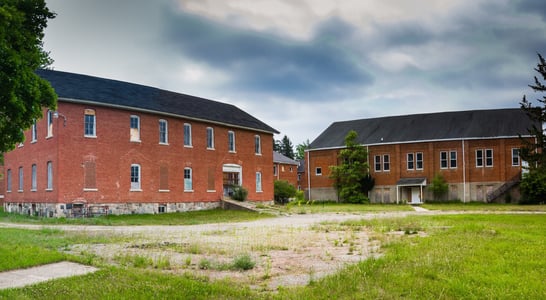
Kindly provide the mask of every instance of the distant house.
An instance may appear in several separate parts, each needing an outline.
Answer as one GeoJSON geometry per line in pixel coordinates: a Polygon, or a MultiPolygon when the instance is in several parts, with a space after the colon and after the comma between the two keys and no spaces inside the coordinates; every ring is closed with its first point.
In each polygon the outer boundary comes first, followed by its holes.
{"type": "Polygon", "coordinates": [[[57,71],[41,70],[37,73],[51,83],[59,97],[57,111],[44,110],[44,117],[25,133],[26,140],[12,151],[5,154],[6,188],[4,207],[7,211],[49,216],[76,216],[88,214],[121,214],[174,212],[218,207],[222,198],[229,197],[235,186],[242,186],[248,190],[248,201],[273,201],[272,147],[273,135],[276,130],[235,106],[206,99],[125,82],[57,71]]]}
{"type": "MultiPolygon", "coordinates": [[[[307,197],[317,200],[336,199],[337,195],[332,186],[333,182],[329,177],[330,166],[337,165],[339,151],[344,148],[344,138],[351,129],[358,133],[358,142],[367,148],[371,176],[375,179],[375,186],[370,194],[371,201],[377,203],[421,203],[433,197],[427,188],[436,174],[442,174],[449,186],[448,199],[458,199],[462,201],[505,201],[498,198],[519,182],[522,169],[522,162],[519,155],[519,150],[522,145],[519,135],[530,138],[527,130],[533,123],[521,109],[495,109],[421,114],[385,117],[338,122],[333,123],[312,142],[306,156],[308,164],[308,178],[307,197]]],[[[516,193],[506,198],[515,200],[520,196],[516,193]]]]}
{"type": "Polygon", "coordinates": [[[297,187],[298,185],[298,175],[297,171],[299,163],[291,158],[285,156],[279,152],[273,151],[273,173],[275,180],[281,180],[288,181],[292,186],[297,187]]]}

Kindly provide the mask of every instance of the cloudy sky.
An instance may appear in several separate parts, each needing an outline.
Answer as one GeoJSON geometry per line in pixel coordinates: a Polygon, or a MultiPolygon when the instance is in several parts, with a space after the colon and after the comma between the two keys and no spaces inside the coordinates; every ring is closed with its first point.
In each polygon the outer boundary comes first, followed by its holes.
{"type": "Polygon", "coordinates": [[[538,97],[526,85],[532,83],[538,53],[546,55],[546,2],[542,0],[343,0],[288,0],[270,1],[248,0],[115,0],[46,0],[49,8],[58,14],[49,23],[45,33],[44,47],[55,61],[52,67],[57,70],[79,73],[137,83],[234,104],[281,132],[277,139],[286,134],[295,145],[307,140],[313,141],[331,122],[381,116],[459,110],[517,107],[524,93],[531,99],[538,97]]]}

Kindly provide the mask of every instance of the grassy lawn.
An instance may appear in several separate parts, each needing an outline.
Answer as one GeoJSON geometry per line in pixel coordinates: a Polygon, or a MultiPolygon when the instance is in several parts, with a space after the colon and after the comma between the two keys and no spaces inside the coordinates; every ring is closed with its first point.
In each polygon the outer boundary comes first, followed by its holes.
{"type": "MultiPolygon", "coordinates": [[[[381,240],[383,256],[350,266],[335,274],[313,282],[307,286],[280,290],[276,293],[261,292],[231,281],[215,281],[189,274],[173,275],[156,270],[127,267],[104,267],[96,273],[78,277],[63,279],[18,289],[0,290],[0,299],[237,299],[356,299],[390,299],[399,298],[422,299],[452,299],[456,298],[489,299],[546,299],[544,279],[546,272],[546,261],[543,256],[546,248],[546,217],[542,215],[516,215],[512,214],[490,215],[470,214],[465,215],[431,216],[413,216],[404,218],[361,220],[343,224],[356,230],[366,228],[373,231],[371,238],[381,240]]],[[[16,257],[28,257],[33,250],[39,253],[33,263],[37,264],[63,259],[56,249],[75,243],[82,243],[85,239],[56,231],[30,231],[10,229],[1,229],[0,237],[2,261],[13,260],[12,266],[27,266],[25,260],[16,257]]]]}
{"type": "Polygon", "coordinates": [[[516,212],[521,211],[535,211],[546,212],[546,205],[529,205],[507,204],[498,204],[492,203],[474,202],[462,203],[427,203],[420,206],[430,210],[443,210],[466,211],[512,211],[516,212]]]}
{"type": "Polygon", "coordinates": [[[374,212],[397,211],[412,211],[413,209],[408,205],[402,204],[398,205],[394,204],[353,204],[330,202],[321,202],[303,203],[299,205],[297,202],[292,202],[284,206],[277,206],[281,211],[285,211],[291,213],[298,213],[302,214],[311,213],[309,214],[318,213],[369,213],[374,212]]]}
{"type": "Polygon", "coordinates": [[[129,225],[193,225],[209,223],[241,222],[273,217],[272,215],[266,214],[260,214],[252,212],[216,209],[211,210],[207,210],[177,213],[153,214],[117,215],[102,216],[90,218],[52,218],[34,217],[0,211],[0,222],[32,223],[41,224],[63,224],[86,225],[110,225],[114,226],[129,225]]]}

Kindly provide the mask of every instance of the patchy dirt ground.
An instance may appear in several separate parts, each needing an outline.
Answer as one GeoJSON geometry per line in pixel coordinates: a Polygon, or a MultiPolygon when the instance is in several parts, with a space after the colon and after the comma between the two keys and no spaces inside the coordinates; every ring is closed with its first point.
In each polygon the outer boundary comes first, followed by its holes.
{"type": "Polygon", "coordinates": [[[10,224],[10,227],[36,228],[51,227],[67,231],[73,231],[94,235],[118,235],[123,237],[124,242],[104,244],[87,244],[75,245],[63,250],[76,255],[96,255],[104,263],[146,268],[154,268],[175,274],[189,273],[214,279],[228,278],[251,286],[257,289],[274,290],[281,286],[303,285],[326,275],[331,274],[346,266],[379,254],[380,245],[366,229],[341,226],[339,222],[352,219],[388,217],[402,217],[413,212],[391,212],[368,214],[317,214],[295,215],[238,223],[194,225],[188,226],[43,226],[10,224]],[[243,254],[256,264],[249,270],[239,270],[232,267],[243,254]]]}

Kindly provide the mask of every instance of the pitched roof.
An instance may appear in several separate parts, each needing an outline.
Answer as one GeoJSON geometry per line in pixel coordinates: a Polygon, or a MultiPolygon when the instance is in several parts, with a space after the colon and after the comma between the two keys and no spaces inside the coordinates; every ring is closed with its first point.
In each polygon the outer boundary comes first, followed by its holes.
{"type": "Polygon", "coordinates": [[[50,82],[59,97],[59,101],[94,104],[122,108],[132,110],[139,110],[165,114],[197,120],[212,122],[272,133],[278,133],[278,131],[233,105],[184,94],[159,89],[131,83],[85,75],[49,70],[38,70],[37,74],[50,82]]]}
{"type": "Polygon", "coordinates": [[[310,149],[339,148],[345,146],[345,137],[350,130],[355,130],[358,135],[357,142],[363,145],[367,145],[442,140],[454,140],[478,138],[511,137],[517,137],[519,133],[524,136],[528,135],[527,128],[531,128],[532,122],[522,109],[495,109],[493,110],[480,110],[430,113],[384,117],[337,122],[333,123],[310,144],[310,149]]]}
{"type": "Polygon", "coordinates": [[[278,152],[274,151],[273,152],[273,161],[274,163],[278,163],[294,165],[299,165],[299,162],[292,159],[278,152]]]}

